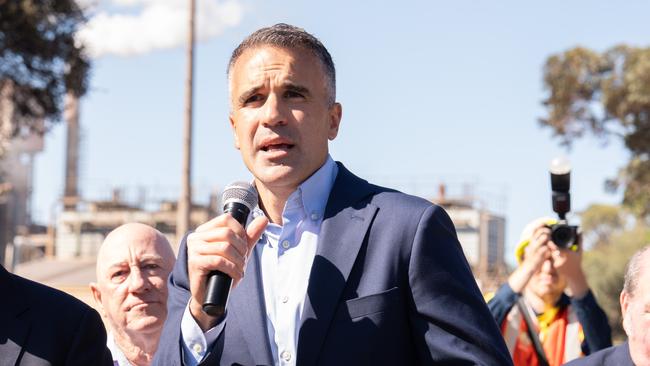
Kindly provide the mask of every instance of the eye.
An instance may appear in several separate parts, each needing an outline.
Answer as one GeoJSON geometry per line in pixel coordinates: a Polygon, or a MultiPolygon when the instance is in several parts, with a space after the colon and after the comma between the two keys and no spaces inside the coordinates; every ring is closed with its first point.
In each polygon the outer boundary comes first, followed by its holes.
{"type": "Polygon", "coordinates": [[[258,102],[263,101],[264,97],[263,95],[259,94],[253,94],[245,99],[243,104],[246,105],[247,105],[258,102]]]}
{"type": "Polygon", "coordinates": [[[114,272],[113,272],[110,277],[111,281],[116,282],[121,282],[127,275],[127,271],[123,270],[119,270],[114,272]]]}
{"type": "Polygon", "coordinates": [[[161,267],[158,264],[154,263],[148,263],[143,266],[143,269],[151,270],[155,270],[156,269],[161,267]]]}
{"type": "Polygon", "coordinates": [[[285,98],[292,99],[298,98],[303,99],[304,97],[305,96],[301,93],[297,91],[293,90],[287,90],[286,92],[285,90],[284,96],[285,98]]]}

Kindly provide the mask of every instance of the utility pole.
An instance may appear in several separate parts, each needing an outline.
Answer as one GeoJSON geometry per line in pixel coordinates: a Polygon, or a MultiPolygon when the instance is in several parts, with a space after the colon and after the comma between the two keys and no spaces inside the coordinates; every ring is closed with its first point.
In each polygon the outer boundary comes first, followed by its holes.
{"type": "Polygon", "coordinates": [[[68,91],[65,98],[64,118],[66,122],[67,131],[66,150],[65,181],[63,199],[64,210],[75,210],[79,201],[79,190],[78,186],[79,180],[79,140],[80,136],[79,109],[79,98],[72,91],[68,91]]]}
{"type": "Polygon", "coordinates": [[[190,229],[190,217],[192,205],[191,186],[192,139],[193,109],[193,86],[194,46],[195,28],[194,24],[195,12],[195,0],[189,0],[189,24],[187,54],[187,70],[185,108],[185,114],[183,130],[183,153],[181,179],[181,190],[177,206],[177,224],[176,235],[179,240],[190,229]]]}

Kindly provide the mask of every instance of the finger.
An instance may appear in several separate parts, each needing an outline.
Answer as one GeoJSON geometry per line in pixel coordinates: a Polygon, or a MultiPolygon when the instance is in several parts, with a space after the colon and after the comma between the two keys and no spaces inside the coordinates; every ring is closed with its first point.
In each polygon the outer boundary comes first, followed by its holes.
{"type": "Polygon", "coordinates": [[[542,233],[536,233],[533,237],[533,239],[531,243],[531,247],[535,249],[546,245],[550,238],[551,237],[544,232],[540,232],[542,233]]]}
{"type": "Polygon", "coordinates": [[[545,231],[541,231],[543,232],[537,233],[535,238],[537,242],[539,245],[543,245],[547,243],[551,238],[551,235],[545,231]]]}
{"type": "Polygon", "coordinates": [[[243,265],[235,263],[224,257],[218,256],[203,256],[194,263],[197,269],[198,269],[204,274],[204,278],[208,276],[210,272],[214,271],[218,271],[222,272],[226,274],[233,279],[238,279],[243,277],[244,272],[243,265]]]}
{"type": "Polygon", "coordinates": [[[191,233],[188,237],[188,241],[216,242],[217,241],[228,241],[236,237],[237,237],[236,233],[227,226],[216,227],[207,229],[203,231],[191,233]]]}
{"type": "MultiPolygon", "coordinates": [[[[235,247],[241,255],[245,257],[247,253],[247,244],[245,239],[244,239],[228,227],[211,228],[210,230],[197,233],[192,233],[188,239],[188,245],[198,245],[204,243],[213,243],[222,242],[229,243],[235,247]]],[[[243,231],[242,227],[241,231],[243,231]]]]}
{"type": "Polygon", "coordinates": [[[550,235],[551,233],[551,231],[549,227],[545,225],[543,226],[541,226],[534,230],[533,235],[534,237],[537,236],[544,234],[550,235]]]}
{"type": "Polygon", "coordinates": [[[194,232],[196,233],[208,230],[208,229],[218,227],[223,220],[223,216],[225,215],[219,215],[208,221],[200,225],[196,228],[194,232]]]}
{"type": "MultiPolygon", "coordinates": [[[[245,255],[242,255],[239,249],[231,243],[225,242],[200,242],[194,244],[192,251],[192,259],[196,259],[198,257],[216,257],[214,256],[223,257],[239,266],[243,268],[246,262],[245,255]]],[[[244,244],[240,244],[241,247],[244,244]]]]}
{"type": "Polygon", "coordinates": [[[208,231],[214,228],[223,227],[229,227],[239,235],[243,236],[245,232],[242,225],[229,214],[225,213],[216,217],[200,226],[194,231],[198,233],[208,231]]]}
{"type": "Polygon", "coordinates": [[[268,224],[268,220],[265,216],[261,216],[254,219],[249,225],[246,231],[248,239],[248,249],[247,247],[248,253],[252,249],[257,242],[261,236],[265,229],[268,224]]]}

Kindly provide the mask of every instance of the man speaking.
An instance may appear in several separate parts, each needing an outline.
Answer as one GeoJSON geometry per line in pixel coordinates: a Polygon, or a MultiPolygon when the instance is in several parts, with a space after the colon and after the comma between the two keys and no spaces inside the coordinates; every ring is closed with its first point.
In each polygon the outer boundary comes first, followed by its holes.
{"type": "Polygon", "coordinates": [[[258,206],[254,208],[246,230],[228,213],[200,226],[183,240],[170,281],[169,311],[154,364],[163,365],[195,364],[216,365],[415,365],[512,365],[506,347],[475,283],[447,213],[428,201],[371,184],[357,177],[330,157],[327,144],[337,136],[343,108],[336,101],[335,67],[328,51],[314,36],[295,26],[279,24],[254,32],[235,49],[229,62],[230,120],[236,145],[254,178],[253,183],[259,194],[258,206]],[[208,273],[218,269],[232,278],[233,284],[226,312],[213,317],[203,311],[208,273]]]}

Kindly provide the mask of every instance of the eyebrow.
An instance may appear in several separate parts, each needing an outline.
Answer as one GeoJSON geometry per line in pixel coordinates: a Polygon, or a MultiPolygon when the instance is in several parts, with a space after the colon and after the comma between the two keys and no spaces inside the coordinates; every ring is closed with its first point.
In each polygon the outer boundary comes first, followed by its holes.
{"type": "Polygon", "coordinates": [[[262,88],[262,87],[263,86],[259,85],[251,88],[240,94],[238,98],[238,103],[241,105],[245,104],[246,100],[251,96],[255,94],[258,90],[262,88]]]}
{"type": "Polygon", "coordinates": [[[309,89],[303,86],[291,83],[287,83],[282,86],[287,90],[288,90],[299,93],[304,94],[308,96],[311,95],[309,89]]]}
{"type": "MultiPolygon", "coordinates": [[[[162,262],[164,260],[163,259],[160,255],[148,254],[141,257],[139,262],[156,261],[162,262]]],[[[109,270],[113,269],[117,269],[125,266],[129,266],[129,263],[126,261],[122,261],[120,262],[114,263],[107,268],[109,270]]]]}
{"type": "MultiPolygon", "coordinates": [[[[284,82],[281,86],[283,89],[303,94],[307,96],[311,96],[310,90],[307,87],[289,82],[284,82]]],[[[246,100],[251,96],[258,92],[258,91],[264,87],[260,85],[252,87],[245,91],[241,93],[238,99],[239,104],[245,104],[246,100]]]]}

